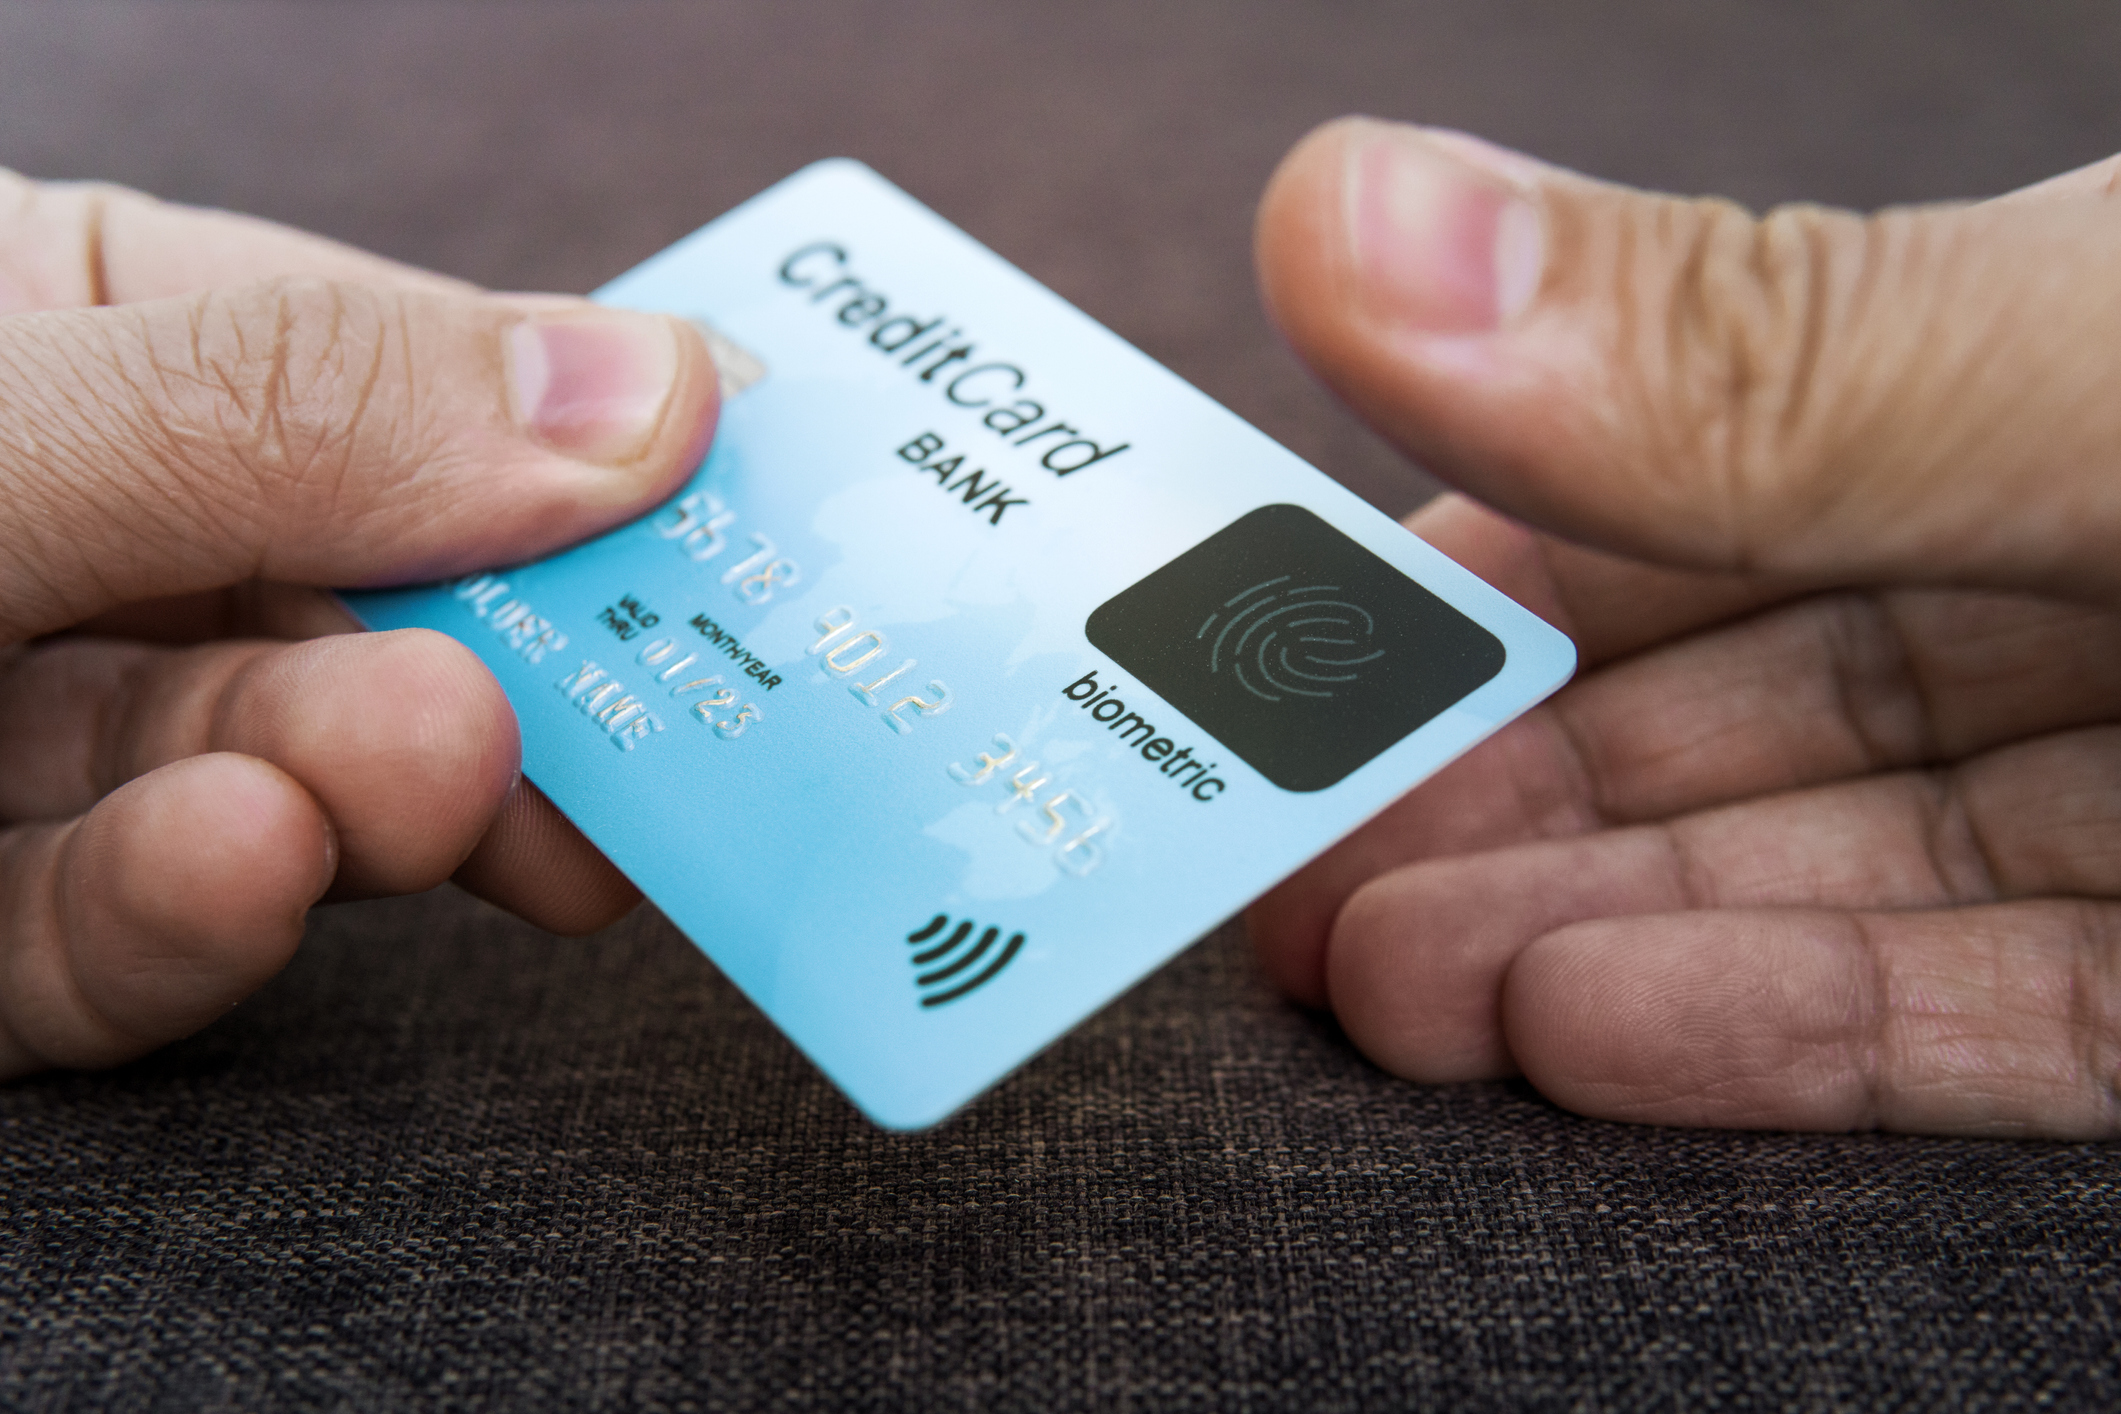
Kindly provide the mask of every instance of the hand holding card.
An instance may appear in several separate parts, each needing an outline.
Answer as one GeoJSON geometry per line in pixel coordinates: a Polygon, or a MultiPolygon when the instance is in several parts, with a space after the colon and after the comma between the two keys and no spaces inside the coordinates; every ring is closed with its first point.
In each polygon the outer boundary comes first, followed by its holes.
{"type": "Polygon", "coordinates": [[[426,889],[470,865],[480,892],[552,927],[589,930],[632,903],[632,889],[518,777],[515,717],[489,672],[459,645],[432,634],[360,635],[322,585],[394,581],[543,553],[637,516],[693,471],[714,422],[714,371],[706,349],[682,322],[548,297],[531,307],[254,219],[169,205],[104,185],[31,182],[0,170],[0,743],[0,1076],[126,1062],[219,1018],[287,961],[317,900],[426,889]]]}

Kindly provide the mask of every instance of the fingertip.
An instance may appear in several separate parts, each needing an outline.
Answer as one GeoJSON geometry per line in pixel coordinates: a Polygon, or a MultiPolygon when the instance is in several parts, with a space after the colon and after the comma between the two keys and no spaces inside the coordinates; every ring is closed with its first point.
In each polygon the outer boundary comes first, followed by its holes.
{"type": "Polygon", "coordinates": [[[516,718],[504,692],[481,660],[461,643],[426,629],[408,629],[311,640],[266,655],[232,688],[214,737],[219,745],[274,760],[311,790],[334,824],[342,851],[333,898],[420,892],[444,881],[471,852],[509,792],[521,754],[516,718]]]}
{"type": "Polygon", "coordinates": [[[641,902],[638,888],[604,857],[532,783],[519,776],[489,829],[453,876],[459,887],[560,936],[585,936],[618,921],[641,902]]]}
{"type": "Polygon", "coordinates": [[[1547,224],[1535,191],[1543,170],[1534,162],[1473,139],[1403,124],[1349,117],[1324,126],[1302,140],[1275,173],[1261,202],[1256,242],[1267,303],[1278,324],[1329,373],[1359,380],[1380,357],[1421,364],[1422,342],[1444,341],[1443,369],[1468,366],[1463,337],[1491,334],[1507,326],[1530,305],[1543,284],[1547,261],[1547,224]]]}
{"type": "MultiPolygon", "coordinates": [[[[718,426],[721,380],[700,328],[676,316],[605,308],[580,301],[540,299],[532,316],[503,317],[492,331],[507,426],[479,428],[470,416],[443,454],[432,458],[417,490],[378,518],[395,532],[358,571],[328,581],[362,588],[440,579],[498,564],[526,561],[593,537],[645,514],[675,494],[702,465],[718,426]]],[[[279,576],[315,579],[316,570],[306,567],[279,576]]],[[[519,306],[521,296],[486,303],[519,306]]]]}
{"type": "Polygon", "coordinates": [[[1445,861],[1406,866],[1366,883],[1351,896],[1334,921],[1325,961],[1326,986],[1335,1012],[1352,1042],[1373,1062],[1394,1075],[1427,1083],[1446,1083],[1511,1074],[1514,1069],[1501,1039],[1496,997],[1510,939],[1494,937],[1492,908],[1474,862],[1445,861]]]}
{"type": "Polygon", "coordinates": [[[1343,839],[1256,901],[1246,914],[1246,927],[1264,967],[1277,987],[1300,1005],[1323,1007],[1330,1003],[1327,961],[1338,918],[1349,899],[1368,882],[1405,862],[1423,846],[1417,830],[1426,812],[1420,791],[1393,803],[1349,837],[1343,839]]]}
{"type": "Polygon", "coordinates": [[[1635,964],[1667,950],[1644,919],[1598,919],[1561,928],[1533,940],[1508,968],[1501,990],[1503,1030],[1512,1055],[1525,1076],[1547,1096],[1570,1110],[1612,1116],[1617,1097],[1642,1098],[1646,1083],[1663,1086],[1681,1078],[1690,1058],[1668,1033],[1669,1020],[1642,986],[1643,970],[1635,964]]]}
{"type": "Polygon", "coordinates": [[[661,498],[704,457],[719,411],[719,376],[701,331],[689,321],[671,315],[598,306],[584,301],[527,301],[529,314],[503,332],[504,357],[510,405],[516,422],[550,449],[613,474],[614,491],[638,504],[661,498]]]}
{"type": "Polygon", "coordinates": [[[199,1029],[283,968],[301,940],[307,911],[329,887],[337,864],[336,839],[324,812],[299,782],[266,761],[226,751],[179,761],[122,786],[73,827],[55,860],[58,917],[50,921],[75,990],[89,1014],[67,1035],[39,1049],[50,1062],[74,1065],[109,1064],[199,1029]]]}
{"type": "Polygon", "coordinates": [[[1380,1068],[1406,1079],[1426,1079],[1421,1062],[1419,998],[1408,994],[1404,975],[1412,946],[1413,920],[1402,916],[1400,905],[1406,890],[1400,880],[1370,880],[1351,894],[1335,916],[1321,961],[1322,980],[1335,1014],[1351,1042],[1380,1068]]]}
{"type": "Polygon", "coordinates": [[[1261,290],[1270,317],[1301,358],[1367,421],[1430,471],[1519,510],[1523,499],[1509,494],[1524,448],[1542,441],[1550,424],[1568,424],[1577,383],[1571,370],[1550,368],[1543,342],[1524,333],[1539,324],[1553,238],[1540,181],[1522,175],[1545,170],[1529,160],[1499,161],[1499,149],[1453,134],[1364,118],[1343,118],[1308,134],[1282,161],[1263,196],[1254,235],[1261,290]]]}

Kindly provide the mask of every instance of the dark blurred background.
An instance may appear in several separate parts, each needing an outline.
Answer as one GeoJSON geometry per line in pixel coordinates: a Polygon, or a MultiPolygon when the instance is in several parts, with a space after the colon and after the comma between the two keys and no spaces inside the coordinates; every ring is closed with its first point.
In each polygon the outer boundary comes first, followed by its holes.
{"type": "MultiPolygon", "coordinates": [[[[43,1077],[0,1093],[0,1406],[30,1408],[1358,1409],[1362,1408],[2121,1407],[2117,1163],[2108,1148],[1852,1137],[1659,1133],[1574,1120],[1518,1085],[1409,1088],[1368,1069],[1328,1023],[1279,1004],[1228,927],[954,1122],[924,1137],[868,1129],[652,910],[588,942],[558,942],[451,893],[324,912],[290,972],[203,1036],[112,1075],[43,1077]]],[[[1378,504],[1402,512],[1432,488],[1314,387],[1259,317],[1249,267],[1250,210],[1278,155],[1313,123],[1350,110],[1462,127],[1608,178],[1765,204],[1803,198],[1863,207],[1993,193],[2121,148],[2121,8],[2109,3],[1874,0],[1437,0],[1433,3],[779,3],[337,0],[0,0],[0,163],[39,177],[97,177],[278,218],[494,286],[586,290],[814,157],[856,155],[1378,504]]]]}

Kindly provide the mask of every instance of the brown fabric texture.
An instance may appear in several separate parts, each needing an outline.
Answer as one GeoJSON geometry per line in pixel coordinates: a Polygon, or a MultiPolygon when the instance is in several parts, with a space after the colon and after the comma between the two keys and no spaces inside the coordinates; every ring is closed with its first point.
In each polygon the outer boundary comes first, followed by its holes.
{"type": "MultiPolygon", "coordinates": [[[[1330,1024],[1275,1000],[1226,927],[947,1126],[916,1137],[874,1131],[651,909],[588,941],[558,941],[451,892],[322,911],[289,971],[206,1033],[112,1074],[43,1076],[0,1091],[0,1406],[27,1409],[1360,1410],[2121,1407],[2121,1162],[2110,1147],[1650,1131],[1574,1119],[1517,1084],[1409,1087],[1370,1069],[1330,1024]]],[[[858,156],[1388,510],[1407,510],[1432,487],[1312,386],[1260,317],[1248,269],[1250,206],[1278,154],[1312,123],[1348,110],[1461,126],[1609,177],[1764,202],[1800,196],[1860,205],[1991,192],[2121,148],[2112,66],[2121,14],[2099,4],[1446,0],[1435,3],[422,3],[21,0],[0,10],[0,163],[43,177],[96,176],[280,218],[503,288],[587,289],[814,157],[858,156]]]]}

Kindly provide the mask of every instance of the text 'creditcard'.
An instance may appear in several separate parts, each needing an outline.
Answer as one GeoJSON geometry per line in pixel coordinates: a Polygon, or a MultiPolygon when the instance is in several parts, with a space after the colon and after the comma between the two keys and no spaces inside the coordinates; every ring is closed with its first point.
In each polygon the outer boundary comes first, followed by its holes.
{"type": "Polygon", "coordinates": [[[857,163],[832,160],[805,169],[602,289],[602,302],[684,315],[700,325],[723,377],[724,406],[713,450],[685,491],[653,515],[547,560],[438,586],[346,596],[371,628],[434,628],[468,644],[492,668],[519,713],[526,774],[872,1118],[895,1128],[936,1123],[1395,798],[1562,684],[1575,665],[1568,640],[857,163]]]}

